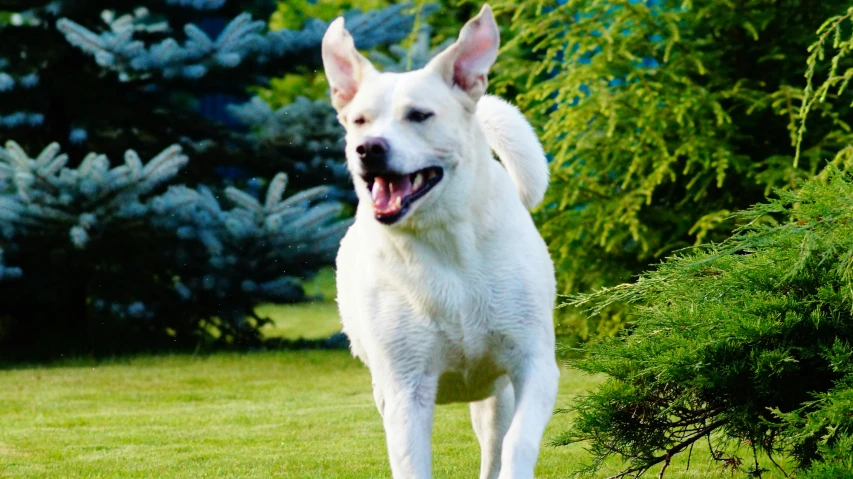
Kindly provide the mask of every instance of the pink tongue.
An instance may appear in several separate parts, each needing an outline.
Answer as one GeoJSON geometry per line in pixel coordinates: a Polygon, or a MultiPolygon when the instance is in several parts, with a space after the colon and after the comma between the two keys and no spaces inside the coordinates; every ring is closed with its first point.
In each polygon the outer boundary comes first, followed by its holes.
{"type": "Polygon", "coordinates": [[[411,194],[411,183],[409,175],[387,177],[376,176],[372,190],[372,195],[375,211],[382,214],[392,214],[400,211],[404,199],[411,194]]]}

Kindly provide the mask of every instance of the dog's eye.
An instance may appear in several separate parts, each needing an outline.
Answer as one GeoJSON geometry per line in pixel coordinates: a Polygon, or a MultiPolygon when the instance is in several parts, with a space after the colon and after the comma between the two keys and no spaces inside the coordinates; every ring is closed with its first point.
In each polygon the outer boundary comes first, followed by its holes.
{"type": "Polygon", "coordinates": [[[352,122],[356,125],[362,125],[366,123],[366,120],[364,116],[359,116],[352,122]]]}
{"type": "Polygon", "coordinates": [[[432,112],[428,112],[419,110],[411,110],[407,115],[407,120],[417,123],[423,122],[434,115],[432,112]]]}

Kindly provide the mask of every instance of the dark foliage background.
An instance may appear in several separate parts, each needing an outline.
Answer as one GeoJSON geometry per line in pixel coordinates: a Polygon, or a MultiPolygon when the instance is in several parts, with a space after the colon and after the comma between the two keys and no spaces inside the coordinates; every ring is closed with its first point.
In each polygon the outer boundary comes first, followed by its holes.
{"type": "MultiPolygon", "coordinates": [[[[274,1],[167,0],[150,4],[64,1],[0,2],[0,136],[6,148],[0,149],[0,292],[0,353],[11,356],[105,353],[169,347],[256,346],[264,342],[259,330],[269,319],[256,315],[254,307],[263,302],[288,303],[307,300],[300,283],[332,262],[352,198],[342,158],[341,130],[328,103],[294,96],[289,102],[273,106],[252,96],[252,89],[268,84],[271,77],[320,68],[320,44],[327,22],[309,16],[290,28],[268,29],[267,22],[278,6],[274,1]]],[[[428,15],[435,7],[397,4],[365,12],[339,8],[360,47],[368,50],[404,41],[412,32],[416,14],[428,15]]]]}

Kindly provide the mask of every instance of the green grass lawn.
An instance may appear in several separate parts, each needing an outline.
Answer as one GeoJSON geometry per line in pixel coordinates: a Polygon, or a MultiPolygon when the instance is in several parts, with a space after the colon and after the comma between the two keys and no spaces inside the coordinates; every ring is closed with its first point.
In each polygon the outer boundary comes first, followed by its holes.
{"type": "Polygon", "coordinates": [[[305,284],[305,289],[307,294],[312,296],[319,295],[322,299],[306,303],[290,305],[280,305],[268,304],[257,307],[256,311],[260,316],[272,318],[272,323],[261,329],[266,337],[275,338],[300,339],[317,339],[326,338],[340,330],[341,326],[337,310],[334,272],[330,267],[320,271],[313,280],[305,284]]]}
{"type": "MultiPolygon", "coordinates": [[[[373,405],[368,371],[343,351],[283,351],[245,354],[220,354],[204,357],[181,356],[143,357],[103,362],[73,362],[63,365],[0,371],[0,477],[7,478],[314,478],[390,478],[380,418],[373,405]]],[[[464,404],[438,407],[434,435],[434,469],[436,478],[476,478],[479,453],[464,404]]],[[[587,458],[580,446],[543,448],[537,478],[561,478],[587,458]]],[[[569,371],[562,372],[559,405],[571,404],[572,397],[594,386],[597,380],[569,371]]],[[[672,466],[673,478],[719,476],[717,465],[709,470],[708,460],[696,457],[689,473],[683,472],[684,460],[672,466]]],[[[548,436],[567,428],[570,418],[560,414],[550,422],[548,436]]]]}
{"type": "MultiPolygon", "coordinates": [[[[175,356],[131,359],[105,363],[81,363],[58,367],[0,371],[0,475],[18,478],[202,478],[258,478],[281,477],[343,478],[389,477],[382,427],[372,399],[368,371],[344,351],[309,351],[214,355],[207,357],[175,356]]],[[[441,407],[438,411],[435,438],[436,477],[476,477],[478,450],[465,405],[441,407]]],[[[543,456],[541,477],[561,477],[577,456],[577,449],[548,449],[543,456]]],[[[562,402],[595,382],[571,373],[563,376],[562,402]]],[[[563,417],[552,422],[552,432],[566,425],[563,417]]]]}
{"type": "MultiPolygon", "coordinates": [[[[197,357],[186,355],[129,358],[109,361],[78,360],[47,366],[0,370],[0,478],[167,478],[390,478],[380,417],[374,408],[368,371],[345,351],[276,351],[245,354],[226,353],[197,357]]],[[[477,478],[479,452],[465,404],[438,407],[433,439],[435,478],[477,478]]],[[[258,309],[275,320],[265,333],[288,338],[322,338],[338,330],[332,271],[324,271],[307,288],[310,294],[325,293],[324,301],[292,306],[264,306],[258,309]]],[[[543,447],[537,478],[564,478],[589,458],[579,445],[557,448],[543,447]]],[[[558,406],[570,405],[574,396],[595,387],[597,380],[566,369],[562,374],[558,406]]],[[[710,465],[706,455],[694,458],[689,472],[684,459],[674,461],[667,478],[720,477],[720,467],[710,465]]],[[[571,419],[566,414],[553,417],[545,439],[567,428],[571,419]]],[[[620,465],[611,460],[604,472],[615,473],[620,465]]]]}

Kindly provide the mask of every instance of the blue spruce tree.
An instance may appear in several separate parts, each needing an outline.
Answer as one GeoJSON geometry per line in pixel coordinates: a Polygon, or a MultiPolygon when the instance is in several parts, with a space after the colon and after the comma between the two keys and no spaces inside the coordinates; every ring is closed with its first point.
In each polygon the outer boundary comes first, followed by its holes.
{"type": "MultiPolygon", "coordinates": [[[[0,32],[0,135],[7,143],[0,156],[0,352],[31,355],[33,346],[48,351],[109,351],[215,342],[248,345],[260,343],[259,328],[267,321],[253,313],[258,302],[295,302],[306,298],[299,282],[332,260],[347,221],[342,219],[341,190],[333,185],[347,181],[339,151],[341,132],[327,103],[300,100],[275,113],[249,96],[249,88],[286,73],[320,66],[319,45],[327,23],[310,19],[301,30],[268,31],[265,20],[276,6],[273,1],[167,0],[146,6],[95,2],[1,2],[0,32]],[[124,163],[113,167],[109,160],[124,157],[124,163]],[[289,197],[283,195],[290,178],[289,197]]],[[[409,34],[415,21],[403,4],[371,12],[346,12],[347,23],[360,46],[367,48],[399,42],[409,34]]]]}
{"type": "MultiPolygon", "coordinates": [[[[13,138],[29,151],[40,150],[53,141],[60,142],[73,158],[94,150],[115,158],[131,146],[143,157],[152,156],[170,144],[180,144],[195,160],[185,174],[193,181],[209,181],[211,170],[243,184],[255,177],[268,178],[284,170],[301,187],[326,183],[337,176],[316,160],[317,137],[301,135],[296,130],[289,140],[272,142],[248,134],[254,129],[228,113],[225,107],[249,101],[248,89],[287,73],[322,67],[319,46],[327,23],[310,19],[301,30],[268,31],[265,21],[274,10],[275,1],[168,1],[151,4],[58,1],[48,2],[0,2],[2,10],[16,11],[0,29],[0,131],[5,138],[13,138]]],[[[361,48],[392,44],[407,37],[415,22],[406,3],[369,12],[347,11],[347,23],[361,48]]]]}

